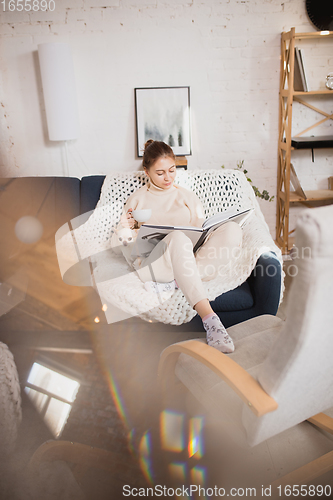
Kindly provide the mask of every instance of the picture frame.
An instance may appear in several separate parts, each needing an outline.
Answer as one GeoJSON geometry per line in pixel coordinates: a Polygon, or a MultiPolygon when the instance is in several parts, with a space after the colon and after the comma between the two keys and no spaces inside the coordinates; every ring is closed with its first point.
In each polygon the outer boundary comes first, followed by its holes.
{"type": "Polygon", "coordinates": [[[135,88],[135,106],[136,120],[137,142],[137,156],[142,158],[146,141],[150,139],[163,141],[172,147],[175,156],[184,156],[191,155],[190,104],[190,87],[147,87],[143,88],[135,88]]]}

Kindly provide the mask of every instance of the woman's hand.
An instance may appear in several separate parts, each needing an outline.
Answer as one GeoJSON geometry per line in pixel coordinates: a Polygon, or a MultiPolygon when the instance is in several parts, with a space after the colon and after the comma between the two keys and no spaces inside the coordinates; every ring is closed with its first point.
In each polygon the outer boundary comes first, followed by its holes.
{"type": "Polygon", "coordinates": [[[121,224],[125,229],[125,227],[128,228],[133,229],[136,223],[136,222],[132,215],[132,208],[128,209],[127,213],[122,215],[120,219],[121,224]]]}

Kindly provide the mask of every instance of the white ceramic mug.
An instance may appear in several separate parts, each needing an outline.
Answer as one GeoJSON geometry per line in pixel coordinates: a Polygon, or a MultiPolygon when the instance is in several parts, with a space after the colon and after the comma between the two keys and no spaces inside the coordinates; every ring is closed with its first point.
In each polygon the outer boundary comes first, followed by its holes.
{"type": "Polygon", "coordinates": [[[150,209],[139,209],[137,210],[133,210],[132,213],[133,218],[138,222],[142,223],[147,222],[150,218],[152,214],[152,210],[150,209]]]}

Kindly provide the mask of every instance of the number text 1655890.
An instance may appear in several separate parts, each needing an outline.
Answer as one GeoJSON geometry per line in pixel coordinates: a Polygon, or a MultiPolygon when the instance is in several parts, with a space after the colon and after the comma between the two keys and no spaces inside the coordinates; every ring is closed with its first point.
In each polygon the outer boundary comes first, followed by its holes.
{"type": "Polygon", "coordinates": [[[1,3],[3,12],[7,11],[14,12],[14,11],[19,12],[23,11],[27,12],[31,11],[32,12],[43,11],[41,12],[50,11],[54,11],[56,7],[55,0],[2,0],[1,3]]]}

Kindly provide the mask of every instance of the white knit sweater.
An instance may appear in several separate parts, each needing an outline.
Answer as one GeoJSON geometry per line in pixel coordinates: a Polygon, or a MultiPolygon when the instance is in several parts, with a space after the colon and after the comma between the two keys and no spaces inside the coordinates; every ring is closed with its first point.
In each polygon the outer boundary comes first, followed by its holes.
{"type": "MultiPolygon", "coordinates": [[[[152,214],[148,222],[155,225],[190,226],[201,227],[205,219],[204,214],[204,210],[200,200],[194,192],[174,184],[170,189],[161,189],[149,181],[148,184],[135,191],[128,199],[124,207],[123,213],[127,213],[130,208],[134,210],[139,209],[146,209],[148,208],[152,210],[152,214]]],[[[112,234],[111,242],[111,246],[114,250],[118,246],[123,252],[123,254],[129,264],[136,268],[134,261],[135,257],[131,258],[131,254],[120,244],[116,232],[112,234]]],[[[137,233],[133,231],[133,237],[132,246],[136,238],[137,233]]],[[[124,227],[119,223],[117,227],[118,232],[124,227]]],[[[142,223],[138,223],[139,228],[142,223]]]]}

